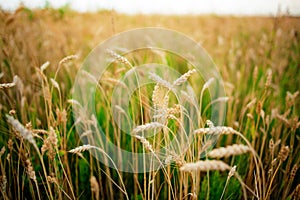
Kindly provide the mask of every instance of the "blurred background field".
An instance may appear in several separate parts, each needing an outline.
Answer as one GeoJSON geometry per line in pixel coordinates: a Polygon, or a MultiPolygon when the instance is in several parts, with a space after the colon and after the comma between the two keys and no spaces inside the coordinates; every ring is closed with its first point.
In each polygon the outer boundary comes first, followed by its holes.
{"type": "MultiPolygon", "coordinates": [[[[76,73],[84,59],[95,46],[116,34],[130,29],[144,27],[162,27],[182,32],[203,46],[215,62],[225,82],[226,93],[229,98],[225,125],[240,131],[245,135],[263,162],[266,178],[265,188],[270,188],[270,195],[266,199],[278,199],[282,198],[299,199],[300,190],[299,181],[299,123],[300,103],[298,94],[300,83],[300,17],[280,15],[272,17],[252,17],[176,15],[126,15],[111,11],[101,11],[94,13],[80,13],[70,10],[67,6],[57,9],[32,10],[27,8],[20,8],[14,13],[0,11],[0,47],[0,83],[13,83],[14,75],[19,77],[14,88],[0,88],[0,148],[5,147],[1,153],[1,194],[4,199],[19,199],[30,198],[37,199],[41,196],[59,198],[99,199],[126,198],[125,192],[117,192],[124,181],[129,199],[146,199],[150,196],[143,186],[147,174],[135,175],[124,173],[122,182],[115,171],[99,164],[87,153],[81,154],[85,158],[68,154],[68,151],[80,145],[80,141],[73,126],[74,122],[71,116],[71,105],[66,101],[72,98],[71,89],[76,73]],[[37,134],[38,148],[41,148],[52,127],[57,135],[58,140],[54,157],[43,155],[47,177],[42,170],[41,160],[34,148],[9,125],[5,116],[8,113],[15,117],[28,129],[37,134]],[[274,161],[283,146],[289,146],[288,159],[282,163],[274,161]],[[61,98],[54,90],[50,83],[57,71],[56,81],[60,86],[61,98]],[[41,77],[41,73],[38,69],[47,61],[51,63],[44,73],[46,77],[41,77]],[[65,56],[76,55],[78,59],[60,62],[65,56]],[[35,171],[37,181],[33,181],[29,171],[35,171]],[[96,177],[96,184],[90,177],[96,177]],[[49,91],[45,93],[45,87],[49,87],[49,91]],[[40,190],[39,195],[35,188],[40,190]],[[279,171],[274,172],[278,166],[279,171]],[[49,85],[44,83],[49,80],[49,85]]],[[[202,174],[197,199],[219,199],[227,178],[227,172],[211,172],[210,176],[202,174]],[[221,182],[222,188],[218,189],[221,182]]],[[[156,189],[152,198],[162,199],[182,198],[195,198],[187,193],[191,186],[178,187],[176,177],[179,170],[175,167],[168,171],[169,175],[175,177],[171,185],[177,195],[172,196],[161,172],[160,179],[155,181],[156,189]]],[[[251,159],[240,156],[236,160],[232,157],[226,158],[227,163],[235,164],[245,183],[254,191],[257,185],[251,159]]],[[[238,182],[232,182],[228,185],[224,199],[242,198],[242,192],[238,182]]],[[[230,144],[238,140],[233,137],[227,137],[218,143],[218,146],[230,144]]],[[[248,192],[248,196],[254,196],[248,192]]]]}

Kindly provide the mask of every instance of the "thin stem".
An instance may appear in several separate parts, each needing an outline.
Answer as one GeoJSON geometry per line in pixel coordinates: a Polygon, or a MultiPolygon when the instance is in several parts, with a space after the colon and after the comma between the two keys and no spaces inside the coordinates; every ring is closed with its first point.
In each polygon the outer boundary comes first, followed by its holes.
{"type": "Polygon", "coordinates": [[[49,184],[49,182],[47,180],[47,173],[43,159],[42,155],[40,153],[38,148],[36,144],[34,143],[33,145],[38,154],[39,157],[41,162],[44,174],[46,179],[46,183],[49,191],[50,198],[53,199],[54,199],[52,194],[51,187],[49,184]]]}
{"type": "Polygon", "coordinates": [[[270,194],[270,191],[272,187],[272,184],[275,178],[275,174],[276,175],[278,171],[280,166],[281,166],[282,162],[283,161],[280,161],[272,177],[266,194],[265,200],[267,200],[270,194]]]}

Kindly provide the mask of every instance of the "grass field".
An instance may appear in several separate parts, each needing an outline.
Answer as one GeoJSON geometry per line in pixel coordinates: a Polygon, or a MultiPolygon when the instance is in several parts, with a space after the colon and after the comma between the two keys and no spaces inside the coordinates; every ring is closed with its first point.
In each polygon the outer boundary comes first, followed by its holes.
{"type": "Polygon", "coordinates": [[[108,11],[80,14],[65,8],[55,10],[50,8],[36,11],[21,7],[14,13],[0,12],[0,62],[0,149],[0,183],[1,199],[198,199],[300,199],[300,175],[298,170],[300,158],[300,123],[299,119],[300,109],[300,18],[283,16],[271,17],[170,16],[148,15],[136,15],[130,16],[108,11]],[[82,116],[81,121],[75,121],[72,114],[72,90],[76,75],[83,61],[93,48],[100,43],[116,34],[129,29],[143,27],[161,27],[178,31],[192,38],[206,50],[215,62],[223,79],[227,98],[222,99],[227,105],[226,119],[224,126],[215,126],[209,122],[203,123],[211,117],[204,110],[210,103],[205,87],[210,84],[191,72],[192,68],[182,61],[170,56],[162,56],[158,62],[171,63],[173,68],[182,74],[191,71],[186,77],[200,99],[199,127],[193,136],[195,141],[183,155],[166,151],[162,157],[167,165],[159,170],[145,173],[129,173],[110,168],[93,157],[90,153],[95,152],[106,155],[90,138],[100,136],[96,123],[100,124],[107,138],[119,147],[135,152],[149,152],[156,156],[156,151],[169,142],[176,134],[182,121],[183,109],[166,85],[159,83],[142,88],[133,94],[129,114],[134,122],[133,132],[142,132],[143,134],[130,137],[121,132],[112,120],[109,98],[113,95],[113,89],[124,74],[131,67],[152,60],[153,55],[147,52],[137,59],[115,55],[115,61],[104,75],[104,81],[97,81],[96,104],[96,116],[82,116]],[[209,152],[202,143],[208,131],[220,136],[213,150],[209,152]],[[153,121],[150,116],[153,110],[157,112],[162,111],[167,114],[162,121],[153,121]],[[158,136],[145,138],[143,133],[153,129],[158,136]],[[81,137],[85,137],[91,146],[82,146],[81,137]],[[83,127],[84,132],[77,134],[76,123],[83,127]],[[200,153],[205,153],[204,158],[199,158],[200,153]]]}

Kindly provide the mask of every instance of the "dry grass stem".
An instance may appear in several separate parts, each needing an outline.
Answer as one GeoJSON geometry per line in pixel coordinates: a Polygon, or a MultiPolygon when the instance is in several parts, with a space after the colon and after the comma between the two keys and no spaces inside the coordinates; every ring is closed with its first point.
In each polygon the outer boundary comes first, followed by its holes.
{"type": "Polygon", "coordinates": [[[290,123],[288,119],[283,115],[277,114],[276,117],[283,122],[288,126],[290,126],[290,123]]]}
{"type": "Polygon", "coordinates": [[[4,154],[6,150],[5,146],[4,145],[1,149],[0,153],[0,157],[4,154]]]}
{"type": "Polygon", "coordinates": [[[95,176],[91,176],[90,181],[91,186],[91,190],[95,195],[96,200],[99,200],[99,191],[100,191],[98,182],[95,176]]]}

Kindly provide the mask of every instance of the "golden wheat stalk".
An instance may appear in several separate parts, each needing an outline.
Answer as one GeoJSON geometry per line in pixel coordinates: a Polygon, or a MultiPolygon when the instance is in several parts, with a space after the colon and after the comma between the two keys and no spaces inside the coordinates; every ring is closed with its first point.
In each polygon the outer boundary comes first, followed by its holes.
{"type": "Polygon", "coordinates": [[[45,72],[43,71],[46,70],[50,64],[50,63],[51,62],[47,61],[43,64],[42,64],[40,68],[41,72],[45,72]]]}
{"type": "Polygon", "coordinates": [[[126,84],[123,82],[117,79],[108,77],[109,78],[104,78],[100,81],[104,81],[102,82],[107,83],[105,82],[110,83],[114,85],[120,86],[125,89],[127,88],[126,84]]]}
{"type": "Polygon", "coordinates": [[[150,74],[149,72],[149,78],[159,85],[164,87],[170,90],[171,91],[173,91],[173,85],[169,82],[168,81],[163,79],[159,76],[156,74],[151,72],[150,74]]]}
{"type": "Polygon", "coordinates": [[[59,62],[59,66],[60,66],[70,61],[70,60],[74,60],[79,58],[78,57],[77,55],[68,55],[70,56],[65,57],[59,62]]]}
{"type": "Polygon", "coordinates": [[[190,70],[181,76],[173,82],[173,85],[176,86],[180,85],[186,82],[189,77],[196,72],[196,69],[191,69],[193,70],[190,70]]]}
{"type": "Polygon", "coordinates": [[[298,165],[296,164],[295,164],[292,169],[290,175],[290,180],[293,181],[296,175],[296,173],[298,169],[298,165]]]}
{"type": "Polygon", "coordinates": [[[158,83],[157,82],[153,90],[152,97],[152,101],[154,109],[156,109],[157,106],[160,105],[161,101],[161,99],[163,95],[162,91],[158,83]]]}
{"type": "Polygon", "coordinates": [[[58,83],[55,79],[51,78],[50,79],[50,80],[53,86],[54,87],[58,90],[60,90],[59,84],[58,83]]]}
{"type": "Polygon", "coordinates": [[[220,200],[222,200],[223,197],[225,193],[229,180],[234,174],[235,176],[236,170],[236,164],[235,166],[231,168],[228,174],[227,179],[225,185],[223,189],[222,196],[221,194],[220,200]]]}
{"type": "Polygon", "coordinates": [[[34,140],[32,132],[24,127],[18,120],[13,118],[12,116],[8,115],[6,115],[7,121],[11,124],[14,129],[20,133],[23,138],[27,140],[34,145],[36,145],[35,140],[34,140]]]}
{"type": "Polygon", "coordinates": [[[276,117],[283,122],[288,126],[290,126],[290,123],[288,119],[283,115],[277,114],[276,117]]]}
{"type": "Polygon", "coordinates": [[[194,163],[186,163],[181,167],[180,168],[181,171],[189,172],[194,171],[208,171],[212,170],[216,171],[221,171],[230,170],[231,168],[231,167],[222,161],[216,160],[205,160],[203,161],[201,160],[194,163]]]}
{"type": "Polygon", "coordinates": [[[257,99],[255,98],[251,100],[246,106],[247,109],[252,108],[252,106],[256,103],[257,99]]]}
{"type": "Polygon", "coordinates": [[[134,134],[138,134],[136,133],[142,132],[147,130],[151,130],[165,127],[164,125],[158,122],[149,122],[151,123],[146,123],[146,124],[135,127],[132,132],[134,134]]]}
{"type": "Polygon", "coordinates": [[[56,150],[58,141],[57,136],[54,129],[51,127],[50,126],[49,134],[47,138],[44,142],[44,145],[43,143],[41,150],[43,155],[48,149],[51,153],[53,158],[55,154],[55,148],[56,150]]]}
{"type": "Polygon", "coordinates": [[[7,185],[7,178],[5,174],[4,173],[1,177],[0,175],[0,190],[4,193],[6,191],[7,185]]]}
{"type": "Polygon", "coordinates": [[[107,49],[107,53],[114,58],[119,62],[120,62],[131,67],[132,67],[131,63],[124,57],[111,50],[107,49]]]}
{"type": "Polygon", "coordinates": [[[233,144],[235,145],[224,147],[218,148],[213,150],[208,153],[208,156],[212,158],[217,158],[228,157],[230,156],[243,154],[248,152],[250,149],[248,146],[240,144],[233,144]]]}
{"type": "Polygon", "coordinates": [[[300,184],[298,184],[293,192],[293,200],[299,200],[300,198],[300,184]]]}
{"type": "Polygon", "coordinates": [[[33,167],[30,160],[28,158],[26,161],[26,166],[27,164],[26,169],[27,167],[27,172],[30,178],[31,179],[35,181],[36,181],[36,175],[33,167]]]}
{"type": "Polygon", "coordinates": [[[97,84],[98,83],[98,79],[93,75],[89,72],[85,70],[82,70],[81,72],[83,76],[84,76],[90,79],[90,81],[91,81],[97,84]]]}
{"type": "Polygon", "coordinates": [[[4,145],[1,149],[0,153],[0,157],[4,154],[6,150],[5,146],[4,145]]]}
{"type": "Polygon", "coordinates": [[[279,161],[284,162],[287,158],[289,154],[290,150],[289,151],[289,146],[285,146],[283,147],[282,147],[278,155],[278,157],[279,161]]]}
{"type": "Polygon", "coordinates": [[[194,131],[194,134],[198,134],[215,135],[223,135],[234,134],[236,132],[233,128],[224,126],[215,126],[217,127],[205,128],[201,128],[194,131]]]}
{"type": "Polygon", "coordinates": [[[95,176],[91,176],[90,181],[91,187],[91,191],[96,194],[95,195],[96,200],[100,199],[99,198],[99,185],[97,180],[95,176]]]}
{"type": "Polygon", "coordinates": [[[18,78],[18,76],[14,76],[13,81],[14,82],[8,83],[4,83],[0,84],[0,89],[9,88],[14,87],[16,85],[18,78]]]}
{"type": "Polygon", "coordinates": [[[96,148],[97,148],[97,147],[89,145],[90,144],[84,145],[83,145],[70,150],[67,152],[77,154],[91,149],[96,148]]]}
{"type": "Polygon", "coordinates": [[[154,153],[154,151],[152,147],[152,146],[148,140],[141,136],[137,135],[133,136],[138,139],[143,145],[145,148],[146,149],[151,152],[154,153]]]}
{"type": "Polygon", "coordinates": [[[120,177],[122,188],[117,185],[118,188],[123,192],[127,199],[129,199],[126,190],[125,186],[122,180],[122,176],[120,174],[118,170],[118,168],[115,163],[109,155],[102,149],[98,147],[87,144],[88,145],[83,145],[75,148],[75,149],[70,150],[67,152],[78,154],[76,155],[80,155],[81,152],[86,151],[91,149],[95,149],[102,153],[109,159],[113,166],[115,168],[118,175],[120,177]]]}
{"type": "Polygon", "coordinates": [[[68,99],[67,102],[73,105],[78,105],[76,106],[82,107],[82,106],[77,100],[73,99],[68,99]]]}
{"type": "Polygon", "coordinates": [[[213,83],[214,79],[215,78],[211,78],[207,80],[204,84],[202,88],[202,92],[203,91],[206,89],[213,83]]]}
{"type": "Polygon", "coordinates": [[[214,126],[213,122],[209,120],[206,120],[206,123],[209,128],[213,128],[214,126]]]}
{"type": "Polygon", "coordinates": [[[175,106],[171,108],[167,108],[167,114],[170,115],[175,115],[180,113],[182,108],[180,104],[176,104],[175,106]]]}
{"type": "Polygon", "coordinates": [[[265,89],[269,88],[271,84],[272,80],[272,70],[270,69],[268,69],[267,73],[267,77],[265,85],[265,89]]]}

